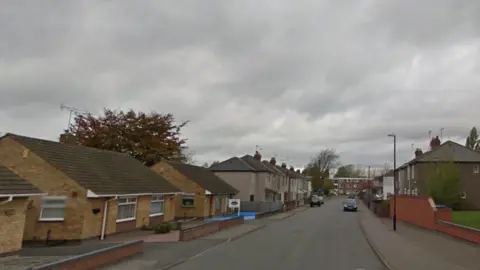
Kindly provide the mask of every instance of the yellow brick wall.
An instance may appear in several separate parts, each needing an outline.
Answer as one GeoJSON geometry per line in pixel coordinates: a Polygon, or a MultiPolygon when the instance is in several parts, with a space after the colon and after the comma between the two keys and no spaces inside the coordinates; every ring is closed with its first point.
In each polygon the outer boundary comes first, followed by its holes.
{"type": "Polygon", "coordinates": [[[14,140],[8,137],[0,140],[0,162],[11,169],[20,176],[27,180],[38,188],[43,192],[47,192],[51,196],[65,196],[67,205],[64,222],[39,222],[40,206],[41,198],[37,197],[33,199],[33,203],[26,212],[24,240],[44,240],[50,230],[50,239],[65,239],[70,240],[81,239],[84,220],[84,214],[86,207],[88,207],[86,199],[86,190],[73,180],[57,169],[14,140]],[[72,198],[73,192],[77,192],[77,198],[72,198]]]}
{"type": "Polygon", "coordinates": [[[105,199],[99,198],[90,199],[87,200],[87,202],[89,207],[86,207],[84,214],[84,221],[82,235],[82,239],[86,239],[98,236],[101,234],[102,222],[103,222],[104,206],[105,199]],[[100,212],[96,214],[93,213],[93,209],[99,208],[100,212]]]}
{"type": "Polygon", "coordinates": [[[0,205],[0,254],[10,252],[14,252],[20,250],[22,246],[23,235],[24,231],[25,216],[25,212],[27,201],[26,197],[21,199],[15,199],[11,202],[5,203],[7,204],[0,205]]]}
{"type": "Polygon", "coordinates": [[[166,162],[160,162],[152,166],[152,170],[165,178],[169,183],[178,188],[183,192],[188,193],[195,193],[194,207],[182,207],[182,196],[180,195],[175,196],[174,202],[175,204],[175,208],[174,212],[176,217],[201,217],[208,216],[208,204],[206,204],[205,190],[200,186],[194,182],[189,180],[182,174],[177,171],[166,162]]]}

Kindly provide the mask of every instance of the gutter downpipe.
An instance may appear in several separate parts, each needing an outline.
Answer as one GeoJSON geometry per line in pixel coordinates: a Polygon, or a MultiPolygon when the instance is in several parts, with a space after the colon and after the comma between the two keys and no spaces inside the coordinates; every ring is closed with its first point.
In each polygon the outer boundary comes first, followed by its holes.
{"type": "Polygon", "coordinates": [[[3,205],[13,201],[13,196],[9,196],[7,200],[5,201],[0,202],[0,205],[3,205]]]}
{"type": "Polygon", "coordinates": [[[105,236],[106,222],[108,210],[108,203],[111,201],[118,199],[118,196],[116,196],[113,198],[105,201],[104,206],[104,214],[102,222],[101,236],[100,240],[104,240],[105,236]]]}

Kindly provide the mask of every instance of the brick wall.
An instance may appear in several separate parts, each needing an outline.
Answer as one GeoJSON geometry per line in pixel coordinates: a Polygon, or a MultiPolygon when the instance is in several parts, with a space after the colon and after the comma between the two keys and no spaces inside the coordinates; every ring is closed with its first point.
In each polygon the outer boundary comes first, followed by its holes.
{"type": "Polygon", "coordinates": [[[32,199],[32,205],[27,209],[26,214],[24,240],[39,240],[46,239],[48,233],[51,238],[62,239],[81,239],[84,221],[84,214],[88,205],[86,199],[86,190],[77,183],[62,172],[57,169],[14,140],[8,137],[0,140],[0,159],[1,163],[13,170],[17,174],[39,188],[41,191],[46,192],[53,196],[65,196],[67,205],[64,222],[39,222],[41,197],[32,199]],[[74,192],[77,196],[75,198],[71,197],[74,192]]]}
{"type": "Polygon", "coordinates": [[[5,253],[15,252],[21,249],[23,237],[24,230],[25,216],[25,211],[27,203],[27,198],[23,199],[15,199],[11,202],[5,203],[7,204],[0,205],[0,254],[5,253]]]}
{"type": "Polygon", "coordinates": [[[217,221],[203,224],[196,227],[190,228],[186,230],[180,230],[180,241],[186,241],[195,239],[201,237],[205,236],[214,232],[244,223],[244,217],[238,217],[236,218],[221,221],[217,221]]]}
{"type": "Polygon", "coordinates": [[[208,203],[205,194],[205,190],[197,184],[195,182],[191,181],[182,174],[177,171],[171,166],[167,163],[163,162],[160,162],[151,167],[152,170],[160,175],[166,179],[169,183],[178,188],[183,192],[187,193],[191,193],[195,194],[194,207],[182,207],[182,195],[175,196],[175,215],[180,218],[185,217],[203,217],[208,216],[208,210],[209,212],[208,203]]]}
{"type": "MultiPolygon", "coordinates": [[[[452,223],[452,210],[447,208],[437,209],[432,198],[425,197],[402,195],[396,195],[396,210],[397,220],[406,222],[431,230],[436,230],[450,235],[456,237],[476,243],[480,245],[480,230],[465,227],[452,223]]],[[[393,210],[394,200],[392,197],[390,204],[390,215],[393,216],[393,210]]]]}

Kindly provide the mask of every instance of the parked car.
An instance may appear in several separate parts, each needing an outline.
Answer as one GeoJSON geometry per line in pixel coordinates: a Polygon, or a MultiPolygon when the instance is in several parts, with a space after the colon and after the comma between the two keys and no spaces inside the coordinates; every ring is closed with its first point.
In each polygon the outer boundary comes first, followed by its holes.
{"type": "Polygon", "coordinates": [[[352,211],[357,212],[357,204],[355,199],[347,199],[347,200],[343,202],[343,211],[352,211]]]}
{"type": "Polygon", "coordinates": [[[348,197],[348,199],[355,199],[355,194],[349,194],[348,197]]]}
{"type": "Polygon", "coordinates": [[[315,195],[312,195],[310,202],[310,207],[316,206],[314,205],[320,206],[324,204],[324,198],[323,196],[314,194],[315,195]]]}

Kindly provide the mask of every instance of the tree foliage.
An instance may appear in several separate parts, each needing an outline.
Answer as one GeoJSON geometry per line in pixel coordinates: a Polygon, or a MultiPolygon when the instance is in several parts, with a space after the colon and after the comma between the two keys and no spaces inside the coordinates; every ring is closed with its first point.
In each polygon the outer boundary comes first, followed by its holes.
{"type": "Polygon", "coordinates": [[[335,177],[363,177],[365,176],[365,172],[360,168],[358,168],[355,166],[351,164],[347,165],[344,165],[339,167],[336,172],[335,177]]]}
{"type": "Polygon", "coordinates": [[[70,131],[78,136],[79,144],[90,147],[126,153],[143,162],[150,162],[158,160],[162,158],[169,160],[175,160],[189,163],[193,162],[193,153],[189,151],[186,145],[186,139],[181,138],[181,129],[187,125],[188,121],[177,124],[172,114],[161,114],[156,112],[146,113],[130,110],[125,112],[105,109],[103,115],[97,117],[92,115],[77,115],[74,120],[74,124],[71,125],[70,131]]]}
{"type": "Polygon", "coordinates": [[[454,208],[458,208],[461,199],[460,184],[461,176],[460,171],[457,167],[454,162],[445,162],[441,163],[436,163],[431,165],[431,171],[428,178],[428,190],[429,196],[431,196],[437,204],[442,204],[454,208]]]}
{"type": "Polygon", "coordinates": [[[323,184],[323,189],[325,194],[328,195],[333,188],[334,187],[333,182],[331,179],[327,178],[328,179],[324,179],[323,184]]]}
{"type": "Polygon", "coordinates": [[[311,176],[312,187],[314,190],[318,189],[323,188],[324,184],[324,179],[329,178],[330,169],[336,166],[339,156],[334,149],[324,149],[315,155],[311,160],[304,171],[305,174],[311,176]]]}
{"type": "Polygon", "coordinates": [[[470,132],[469,136],[466,138],[466,142],[465,146],[472,149],[479,151],[480,151],[480,141],[478,135],[478,133],[476,127],[473,127],[470,132]]]}

